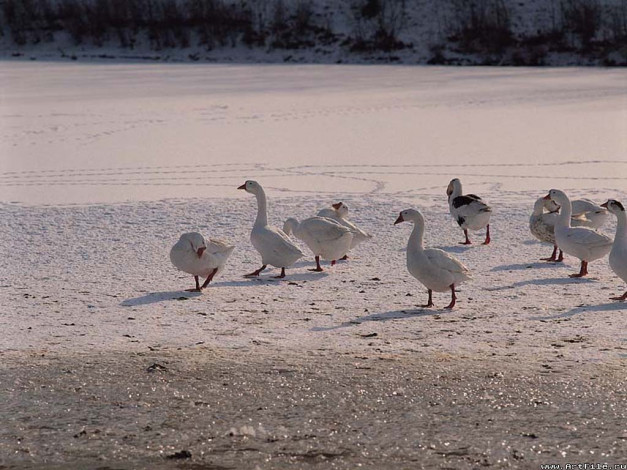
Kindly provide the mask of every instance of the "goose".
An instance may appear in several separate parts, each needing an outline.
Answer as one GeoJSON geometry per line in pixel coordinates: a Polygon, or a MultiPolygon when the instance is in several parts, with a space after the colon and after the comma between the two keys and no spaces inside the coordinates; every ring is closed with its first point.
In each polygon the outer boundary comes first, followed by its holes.
{"type": "Polygon", "coordinates": [[[324,271],[320,265],[320,258],[330,260],[332,265],[349,251],[353,237],[353,231],[331,219],[320,217],[311,217],[300,222],[294,218],[287,219],[282,230],[288,235],[292,233],[306,244],[314,254],[317,268],[309,270],[319,272],[324,271]]]}
{"type": "MultiPolygon", "coordinates": [[[[572,213],[571,218],[571,227],[577,227],[581,226],[596,229],[601,227],[609,220],[609,214],[608,210],[588,199],[571,200],[572,213]]],[[[551,200],[546,200],[544,206],[550,213],[559,211],[559,205],[551,200]]]]}
{"type": "Polygon", "coordinates": [[[450,289],[452,296],[451,303],[445,308],[452,309],[456,304],[455,286],[470,279],[470,270],[455,258],[444,251],[439,249],[423,249],[424,217],[418,210],[408,209],[401,212],[394,225],[407,221],[414,223],[414,227],[409,239],[407,247],[407,268],[411,275],[421,282],[428,290],[428,303],[422,307],[430,307],[434,305],[432,299],[432,291],[444,292],[450,289]]]}
{"type": "Polygon", "coordinates": [[[193,275],[195,280],[196,285],[195,289],[188,289],[188,291],[195,292],[199,292],[206,287],[216,275],[223,270],[227,261],[235,247],[220,240],[210,239],[205,239],[202,234],[195,232],[191,232],[182,234],[177,243],[170,249],[170,259],[173,265],[178,269],[182,271],[193,275]],[[199,276],[207,277],[202,286],[199,283],[199,276]]]}
{"type": "Polygon", "coordinates": [[[567,195],[562,191],[555,189],[551,189],[545,198],[550,199],[557,203],[561,209],[554,228],[556,244],[566,253],[575,256],[581,260],[581,267],[579,273],[570,275],[571,278],[578,277],[582,277],[588,274],[587,265],[590,262],[603,257],[608,254],[612,246],[612,239],[593,230],[585,227],[571,227],[571,204],[567,195]]]}
{"type": "Polygon", "coordinates": [[[462,195],[462,188],[461,181],[457,178],[451,180],[447,188],[447,192],[450,212],[451,215],[463,230],[465,235],[465,241],[459,244],[469,245],[471,242],[468,236],[468,229],[475,231],[486,228],[486,237],[484,243],[486,245],[490,243],[490,227],[489,223],[492,210],[489,206],[482,201],[480,197],[473,194],[462,195]]]}
{"type": "MultiPolygon", "coordinates": [[[[318,217],[323,217],[331,219],[350,229],[353,233],[353,237],[350,248],[352,249],[364,241],[371,239],[372,235],[364,231],[358,227],[352,222],[346,218],[348,214],[349,210],[348,206],[342,202],[337,202],[339,203],[332,204],[331,208],[325,208],[320,210],[317,214],[318,217]]],[[[341,259],[347,259],[346,255],[341,259]]]]}
{"type": "MultiPolygon", "coordinates": [[[[624,206],[618,201],[611,199],[601,205],[617,217],[617,223],[616,234],[609,257],[609,264],[612,269],[623,281],[627,282],[627,215],[624,206]]],[[[627,290],[622,296],[614,297],[610,297],[610,299],[623,301],[627,300],[627,290]]]]}
{"type": "Polygon", "coordinates": [[[261,185],[255,181],[249,180],[237,188],[253,194],[257,198],[258,212],[251,233],[251,242],[255,249],[261,254],[262,260],[262,266],[257,270],[244,276],[246,277],[254,277],[259,276],[262,271],[265,270],[268,264],[276,267],[281,268],[281,274],[275,278],[285,278],[285,268],[291,266],[304,254],[289,238],[283,231],[275,227],[268,225],[267,216],[267,201],[265,193],[261,185]]]}
{"type": "Polygon", "coordinates": [[[555,257],[557,256],[558,247],[555,242],[554,227],[558,216],[557,212],[544,213],[545,201],[543,197],[535,201],[534,208],[529,220],[529,225],[530,231],[538,240],[553,244],[554,249],[550,258],[541,258],[541,260],[556,262],[563,262],[563,251],[559,249],[559,257],[555,257]]]}

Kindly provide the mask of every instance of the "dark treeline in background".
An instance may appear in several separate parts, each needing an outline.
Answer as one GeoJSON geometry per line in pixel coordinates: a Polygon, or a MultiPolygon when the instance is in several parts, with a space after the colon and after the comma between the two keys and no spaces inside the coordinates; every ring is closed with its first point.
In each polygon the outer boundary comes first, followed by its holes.
{"type": "MultiPolygon", "coordinates": [[[[59,33],[66,33],[75,45],[116,46],[127,49],[146,46],[153,51],[174,48],[201,48],[205,50],[243,45],[253,48],[316,50],[333,47],[355,53],[391,52],[410,49],[414,46],[408,38],[426,2],[406,0],[337,0],[334,7],[304,0],[41,0],[0,0],[0,34],[19,46],[55,41],[59,33]]],[[[627,0],[544,0],[548,6],[541,27],[522,32],[513,28],[512,3],[505,0],[433,0],[429,6],[430,19],[438,22],[438,32],[430,41],[431,63],[452,63],[451,54],[478,54],[486,64],[495,63],[541,65],[549,52],[571,52],[610,65],[616,65],[615,56],[627,58],[627,0]]]]}

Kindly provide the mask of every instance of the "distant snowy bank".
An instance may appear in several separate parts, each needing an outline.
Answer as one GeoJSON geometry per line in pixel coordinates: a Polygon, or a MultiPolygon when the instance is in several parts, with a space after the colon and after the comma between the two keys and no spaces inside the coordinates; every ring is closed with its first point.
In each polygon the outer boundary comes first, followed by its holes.
{"type": "Polygon", "coordinates": [[[231,0],[83,0],[78,2],[73,0],[4,0],[0,5],[0,57],[26,59],[113,60],[180,62],[287,63],[383,63],[458,65],[588,65],[627,66],[627,4],[620,0],[415,0],[313,0],[254,0],[246,2],[231,0]]]}

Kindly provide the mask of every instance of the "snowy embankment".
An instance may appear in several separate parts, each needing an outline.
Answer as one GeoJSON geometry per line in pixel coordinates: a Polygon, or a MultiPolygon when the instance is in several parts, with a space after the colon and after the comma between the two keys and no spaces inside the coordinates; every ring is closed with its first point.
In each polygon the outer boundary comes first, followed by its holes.
{"type": "Polygon", "coordinates": [[[410,2],[403,0],[253,0],[246,2],[222,0],[188,2],[184,0],[128,0],[122,3],[110,0],[76,2],[67,0],[32,0],[28,5],[19,0],[5,0],[0,11],[0,57],[33,60],[126,61],[169,62],[370,64],[374,63],[538,66],[591,65],[620,66],[626,64],[625,37],[625,5],[619,0],[578,1],[516,0],[418,0],[410,2]]]}

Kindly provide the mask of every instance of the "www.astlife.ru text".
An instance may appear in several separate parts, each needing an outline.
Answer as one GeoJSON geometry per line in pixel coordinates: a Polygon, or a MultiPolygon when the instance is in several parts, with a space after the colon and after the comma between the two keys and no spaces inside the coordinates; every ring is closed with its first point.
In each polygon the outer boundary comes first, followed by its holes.
{"type": "Polygon", "coordinates": [[[541,470],[627,470],[627,463],[618,463],[614,464],[606,463],[566,463],[564,464],[541,464],[540,467],[541,470]]]}

